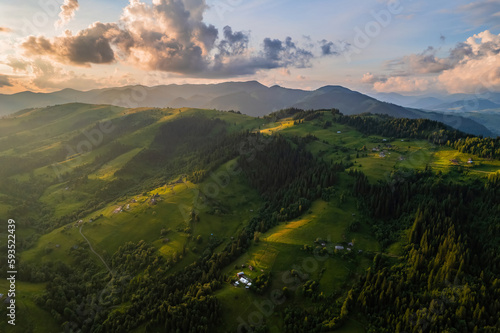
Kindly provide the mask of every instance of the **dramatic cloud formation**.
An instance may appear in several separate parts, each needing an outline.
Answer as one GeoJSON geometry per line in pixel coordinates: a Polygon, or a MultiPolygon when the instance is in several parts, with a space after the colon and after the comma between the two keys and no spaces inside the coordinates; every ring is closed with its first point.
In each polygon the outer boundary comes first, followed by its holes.
{"type": "Polygon", "coordinates": [[[440,58],[436,56],[437,50],[431,47],[419,54],[413,54],[388,62],[385,67],[392,73],[387,77],[368,73],[363,76],[362,82],[373,84],[373,88],[378,91],[400,91],[423,90],[423,83],[435,84],[434,88],[447,91],[451,93],[466,92],[473,93],[478,89],[486,88],[492,90],[500,90],[500,35],[496,35],[487,30],[468,38],[465,42],[457,44],[449,53],[448,57],[440,58]],[[437,74],[437,77],[429,78],[424,75],[437,74]]]}
{"type": "Polygon", "coordinates": [[[3,87],[8,86],[12,86],[11,82],[10,81],[8,76],[0,74],[0,88],[3,87]]]}
{"type": "Polygon", "coordinates": [[[124,58],[131,63],[139,67],[149,70],[159,70],[186,74],[190,74],[204,71],[208,64],[210,51],[214,48],[219,31],[212,25],[208,25],[203,22],[203,14],[207,7],[204,0],[186,0],[182,1],[164,0],[155,0],[151,6],[136,0],[132,0],[124,10],[121,18],[122,32],[114,41],[124,58]]]}
{"type": "Polygon", "coordinates": [[[91,63],[99,64],[115,62],[115,57],[114,52],[111,47],[111,40],[117,38],[121,33],[116,24],[108,24],[96,23],[88,28],[79,32],[76,36],[72,36],[68,30],[65,36],[50,40],[42,36],[37,37],[31,36],[21,45],[26,51],[27,56],[35,56],[46,55],[51,57],[61,63],[71,64],[83,66],[87,66],[91,63]]]}
{"type": "Polygon", "coordinates": [[[59,19],[55,24],[56,27],[60,27],[63,26],[69,22],[74,16],[76,11],[78,10],[79,6],[78,0],[64,0],[63,6],[62,4],[61,7],[61,11],[59,14],[59,19]]]}
{"type": "MultiPolygon", "coordinates": [[[[203,15],[207,7],[205,0],[153,0],[152,5],[136,0],[130,0],[130,4],[125,7],[118,23],[103,23],[97,22],[73,36],[69,31],[62,36],[51,39],[41,36],[29,36],[22,45],[26,56],[47,56],[61,63],[83,66],[112,63],[116,61],[122,61],[145,70],[155,70],[175,73],[198,77],[228,77],[255,73],[260,70],[279,68],[304,68],[311,67],[311,60],[315,57],[312,48],[299,47],[289,36],[284,40],[264,38],[260,50],[249,50],[250,37],[248,32],[234,31],[229,26],[223,27],[221,37],[217,28],[204,22],[203,15]]],[[[323,40],[319,45],[323,55],[340,55],[340,49],[334,43],[323,40]]],[[[66,6],[64,12],[74,14],[66,6]]],[[[70,1],[64,4],[69,6],[70,1]]]]}
{"type": "Polygon", "coordinates": [[[465,43],[461,44],[452,50],[450,57],[456,63],[452,68],[443,72],[439,77],[440,83],[445,87],[447,91],[454,93],[467,91],[473,93],[479,90],[500,90],[500,35],[493,34],[489,31],[485,31],[467,39],[465,43]]]}

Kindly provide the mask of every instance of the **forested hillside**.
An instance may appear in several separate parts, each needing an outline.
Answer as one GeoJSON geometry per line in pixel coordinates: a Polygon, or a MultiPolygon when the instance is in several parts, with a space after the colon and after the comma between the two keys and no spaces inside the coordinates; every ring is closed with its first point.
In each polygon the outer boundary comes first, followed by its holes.
{"type": "MultiPolygon", "coordinates": [[[[143,108],[133,109],[77,104],[26,111],[0,120],[0,171],[0,215],[17,220],[18,280],[19,318],[28,318],[15,327],[13,332],[463,332],[496,332],[500,330],[500,182],[499,139],[476,137],[431,120],[398,118],[369,114],[346,116],[337,109],[319,110],[285,109],[262,118],[212,110],[143,108]]],[[[0,330],[7,329],[5,307],[1,311],[0,330]]],[[[8,286],[5,279],[0,285],[0,294],[8,286]]],[[[1,275],[6,273],[6,262],[2,262],[1,275]]]]}

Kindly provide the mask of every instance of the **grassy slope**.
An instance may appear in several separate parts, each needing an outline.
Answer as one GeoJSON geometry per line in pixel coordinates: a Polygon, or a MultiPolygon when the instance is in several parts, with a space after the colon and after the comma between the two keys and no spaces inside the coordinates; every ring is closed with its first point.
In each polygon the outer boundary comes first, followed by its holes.
{"type": "MultiPolygon", "coordinates": [[[[424,141],[403,141],[383,142],[383,137],[371,136],[367,137],[347,126],[335,124],[326,130],[321,127],[322,122],[332,117],[326,113],[322,119],[294,126],[290,119],[267,125],[264,120],[231,113],[222,113],[212,110],[180,109],[168,109],[159,112],[156,122],[146,127],[119,137],[117,141],[132,146],[131,150],[105,164],[89,176],[89,182],[82,187],[66,189],[66,184],[59,183],[48,188],[41,201],[56,209],[56,215],[61,216],[81,206],[91,195],[92,191],[113,179],[115,171],[152,141],[157,130],[162,123],[173,119],[201,113],[210,118],[220,117],[230,123],[230,130],[257,129],[266,134],[299,135],[313,134],[320,139],[308,144],[308,149],[318,157],[333,161],[345,160],[349,154],[356,167],[367,174],[372,181],[383,180],[395,168],[423,168],[428,164],[437,170],[449,172],[455,169],[448,160],[455,158],[465,162],[471,156],[446,148],[436,147],[424,141]],[[385,147],[386,142],[393,145],[384,159],[370,150],[375,146],[385,147]],[[369,156],[356,158],[356,154],[364,145],[369,156]],[[338,147],[348,147],[344,151],[338,147]]],[[[132,197],[124,197],[105,208],[86,217],[83,232],[97,251],[108,259],[125,241],[145,240],[152,243],[166,256],[181,252],[184,247],[188,249],[183,261],[173,268],[178,270],[198,256],[189,249],[196,247],[201,252],[211,234],[226,241],[243,227],[262,204],[258,194],[251,189],[242,174],[230,178],[229,186],[218,186],[218,193],[211,201],[211,206],[224,208],[224,213],[210,214],[211,207],[200,208],[200,222],[193,224],[193,236],[202,235],[202,244],[196,244],[181,230],[188,226],[182,211],[189,211],[197,194],[196,189],[207,189],[215,183],[211,177],[197,187],[193,184],[177,184],[174,189],[162,187],[144,195],[138,193],[132,197]],[[155,193],[161,194],[162,200],[155,206],[149,204],[149,197],[155,193]],[[130,210],[114,214],[116,207],[130,205],[130,210]],[[171,230],[166,236],[159,235],[162,228],[171,230]],[[104,214],[96,221],[89,224],[88,219],[104,214]],[[170,239],[167,244],[161,240],[166,237],[170,239]],[[130,203],[134,197],[138,203],[130,203]]],[[[328,294],[341,290],[347,282],[371,263],[364,253],[381,249],[370,233],[369,226],[363,224],[359,232],[348,234],[345,229],[358,213],[354,199],[349,197],[345,203],[339,204],[338,194],[350,190],[349,177],[343,177],[334,198],[330,202],[316,201],[308,213],[297,219],[280,225],[260,236],[260,242],[254,245],[234,263],[226,268],[225,274],[232,275],[241,270],[241,264],[254,265],[255,271],[243,270],[253,277],[263,272],[273,272],[272,290],[288,285],[283,281],[283,273],[308,261],[311,255],[301,250],[304,244],[315,246],[314,240],[319,237],[329,240],[333,244],[355,240],[355,250],[362,249],[363,253],[350,258],[340,254],[328,260],[317,262],[317,267],[311,269],[310,278],[320,282],[320,291],[328,294]]],[[[147,109],[122,110],[100,106],[95,110],[88,106],[78,106],[81,110],[69,115],[59,108],[60,118],[51,120],[51,125],[38,126],[24,120],[31,116],[27,114],[0,123],[0,128],[22,128],[18,135],[29,135],[29,140],[13,143],[16,133],[11,130],[0,138],[8,146],[0,153],[5,155],[55,149],[59,140],[68,139],[82,128],[99,119],[122,116],[126,113],[153,112],[147,109]],[[75,129],[72,135],[56,130],[71,124],[75,129]],[[86,112],[94,112],[100,116],[86,122],[86,112]]],[[[35,247],[21,254],[23,260],[37,262],[60,260],[69,264],[74,264],[68,250],[75,245],[87,247],[72,220],[67,225],[41,237],[35,247]]],[[[263,301],[268,296],[257,296],[243,289],[225,285],[217,294],[224,308],[224,324],[220,331],[235,328],[238,317],[245,318],[255,310],[254,301],[263,301]]],[[[471,172],[481,175],[499,170],[500,163],[473,158],[480,163],[469,166],[471,172]]],[[[109,152],[110,145],[103,145],[82,156],[72,167],[93,162],[96,156],[109,152]]],[[[50,165],[34,170],[35,177],[55,178],[55,173],[50,165]]],[[[350,321],[340,332],[364,332],[360,324],[350,321]]],[[[280,332],[282,323],[276,318],[270,320],[273,332],[280,332]]],[[[397,243],[387,249],[388,254],[398,254],[402,244],[397,243]]],[[[307,306],[308,302],[296,294],[291,300],[307,306]]],[[[29,174],[14,175],[19,181],[29,181],[29,174]]],[[[8,208],[0,195],[0,212],[8,208]]],[[[44,313],[31,302],[32,311],[44,313]]],[[[218,174],[227,169],[225,164],[214,173],[218,174]]]]}
{"type": "MultiPolygon", "coordinates": [[[[354,199],[350,198],[339,207],[338,197],[329,202],[319,200],[314,203],[309,212],[301,217],[279,225],[260,236],[260,241],[254,245],[234,263],[225,269],[224,273],[230,276],[235,276],[237,272],[242,271],[250,277],[255,278],[263,272],[271,272],[273,277],[271,290],[281,290],[284,286],[293,290],[293,283],[289,282],[287,272],[293,269],[300,269],[308,274],[308,278],[320,282],[320,291],[328,295],[340,291],[349,284],[353,274],[359,274],[370,264],[370,260],[365,258],[366,252],[379,251],[380,247],[375,239],[369,235],[367,226],[363,226],[360,233],[347,233],[346,228],[354,218],[352,214],[356,212],[354,199]],[[330,248],[337,244],[345,244],[353,240],[355,244],[354,251],[362,249],[365,253],[357,254],[352,258],[346,257],[345,251],[325,260],[321,259],[315,259],[313,255],[302,250],[304,245],[317,246],[314,242],[318,237],[328,241],[327,243],[330,248]],[[253,272],[248,269],[249,265],[253,266],[253,272]]],[[[261,297],[241,288],[226,285],[215,294],[223,302],[224,324],[221,328],[221,332],[233,328],[239,324],[238,317],[247,321],[257,309],[256,305],[269,299],[270,292],[261,297]],[[238,304],[248,304],[248,306],[238,306],[238,304]]],[[[271,327],[271,332],[281,332],[283,328],[281,321],[276,318],[267,320],[271,327]]],[[[311,300],[301,298],[299,294],[288,300],[296,304],[307,306],[311,300]]],[[[353,332],[363,332],[361,329],[353,332]]],[[[340,191],[343,186],[338,186],[340,191]]]]}
{"type": "Polygon", "coordinates": [[[2,279],[0,282],[0,293],[5,294],[1,300],[2,304],[0,312],[0,332],[24,333],[29,332],[38,333],[57,332],[61,331],[60,327],[54,320],[52,316],[49,312],[42,309],[34,303],[33,298],[34,296],[42,294],[46,284],[36,284],[16,281],[16,325],[12,326],[7,323],[8,318],[6,315],[6,306],[3,302],[5,299],[9,286],[7,280],[2,279]]]}
{"type": "MultiPolygon", "coordinates": [[[[342,291],[352,280],[353,274],[359,274],[371,264],[371,259],[366,253],[380,251],[380,246],[370,233],[369,225],[363,224],[357,233],[347,233],[346,228],[355,217],[351,214],[358,214],[353,197],[340,206],[337,198],[330,202],[316,201],[308,213],[297,219],[280,225],[260,236],[260,242],[255,244],[232,265],[226,268],[225,273],[231,277],[241,270],[252,279],[264,272],[270,272],[274,275],[271,290],[280,290],[287,285],[284,273],[293,268],[310,267],[308,279],[313,279],[320,282],[319,290],[327,294],[342,291]],[[314,242],[317,237],[329,240],[328,244],[345,243],[354,239],[354,250],[364,250],[352,259],[341,254],[323,261],[316,261],[316,266],[312,263],[311,256],[300,249],[305,245],[316,246],[314,242]],[[249,271],[248,265],[254,266],[255,270],[249,271]]],[[[442,172],[451,172],[455,169],[448,160],[456,158],[466,161],[471,156],[443,147],[439,147],[422,140],[405,140],[385,141],[379,136],[366,136],[347,126],[336,124],[326,130],[321,127],[322,122],[331,117],[326,113],[323,119],[293,126],[293,122],[289,118],[277,123],[270,123],[260,129],[260,133],[302,136],[312,134],[320,140],[308,143],[308,148],[313,154],[326,160],[345,160],[349,154],[356,167],[365,173],[372,182],[386,179],[394,169],[424,169],[427,164],[442,172]],[[387,151],[386,157],[380,157],[378,152],[373,152],[372,148],[379,146],[387,151]],[[363,154],[360,150],[365,145],[367,149],[367,157],[356,157],[356,153],[363,154]],[[338,146],[348,147],[348,151],[339,151],[338,146]],[[389,149],[386,144],[393,145],[389,149]]],[[[224,324],[220,329],[221,332],[232,329],[244,321],[249,322],[258,309],[258,304],[269,300],[270,292],[262,296],[256,295],[242,288],[226,285],[216,294],[223,304],[224,324]]],[[[500,169],[500,163],[473,158],[479,162],[469,171],[479,174],[485,171],[494,172],[500,169]]],[[[274,313],[265,319],[270,327],[270,332],[282,332],[282,321],[274,313]]],[[[355,320],[351,320],[337,332],[365,332],[363,326],[355,320]]],[[[400,256],[402,243],[398,242],[387,248],[386,253],[392,256],[400,256]]],[[[308,301],[296,295],[286,302],[294,302],[298,305],[307,307],[308,301]]],[[[347,193],[349,186],[344,178],[338,189],[338,193],[343,190],[347,193]]]]}
{"type": "MultiPolygon", "coordinates": [[[[190,226],[182,213],[190,211],[197,194],[198,190],[204,191],[215,183],[210,178],[198,185],[190,183],[177,184],[174,188],[163,186],[153,190],[146,194],[141,194],[118,201],[111,205],[86,217],[84,221],[83,232],[93,245],[96,251],[112,254],[125,242],[143,240],[154,243],[165,255],[181,250],[188,241],[187,233],[176,231],[190,226]],[[155,205],[150,204],[150,199],[153,194],[159,194],[162,199],[155,205]],[[161,237],[160,232],[163,228],[172,230],[165,237],[161,237]],[[103,214],[100,218],[90,224],[89,219],[103,214]],[[170,242],[163,244],[162,238],[169,238],[170,242]],[[123,212],[114,212],[119,207],[124,207],[123,212]],[[128,203],[130,210],[125,209],[128,203]],[[134,198],[137,202],[131,203],[134,198]]],[[[230,182],[223,187],[219,187],[219,194],[212,199],[215,202],[223,202],[225,206],[230,207],[231,211],[217,215],[209,214],[209,207],[200,210],[200,221],[193,226],[193,236],[201,235],[204,240],[213,234],[220,238],[226,238],[231,236],[248,221],[252,214],[250,210],[256,210],[260,203],[257,193],[252,190],[241,175],[237,175],[230,178],[230,182]]],[[[61,260],[67,263],[71,263],[71,258],[68,253],[70,247],[82,243],[82,238],[78,231],[75,221],[69,221],[69,224],[42,236],[35,247],[24,252],[23,259],[29,261],[61,260]],[[46,254],[45,248],[52,248],[51,252],[46,254]]],[[[214,174],[224,173],[230,162],[215,170],[214,174]]]]}

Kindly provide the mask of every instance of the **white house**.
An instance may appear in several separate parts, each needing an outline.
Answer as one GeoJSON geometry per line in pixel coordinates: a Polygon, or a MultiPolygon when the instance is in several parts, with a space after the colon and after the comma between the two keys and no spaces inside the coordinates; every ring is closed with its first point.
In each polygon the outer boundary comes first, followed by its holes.
{"type": "Polygon", "coordinates": [[[344,247],[340,245],[336,245],[335,248],[335,250],[344,250],[344,247]]]}

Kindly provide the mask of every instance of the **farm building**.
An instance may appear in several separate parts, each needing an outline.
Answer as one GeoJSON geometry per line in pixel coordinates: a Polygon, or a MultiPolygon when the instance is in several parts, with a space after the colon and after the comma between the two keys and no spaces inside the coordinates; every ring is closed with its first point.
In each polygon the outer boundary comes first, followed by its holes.
{"type": "Polygon", "coordinates": [[[336,245],[335,248],[335,250],[344,250],[344,246],[338,245],[336,245]]]}

